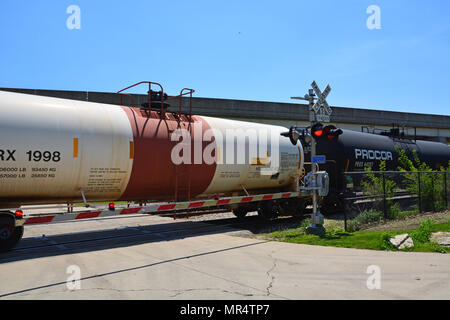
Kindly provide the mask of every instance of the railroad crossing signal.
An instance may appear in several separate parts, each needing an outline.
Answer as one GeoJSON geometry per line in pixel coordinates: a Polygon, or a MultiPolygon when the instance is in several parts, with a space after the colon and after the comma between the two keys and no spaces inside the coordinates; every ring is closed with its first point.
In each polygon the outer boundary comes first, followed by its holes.
{"type": "Polygon", "coordinates": [[[311,128],[311,133],[313,137],[313,138],[318,139],[328,138],[328,140],[334,140],[344,132],[340,129],[338,129],[333,125],[324,126],[320,123],[315,123],[311,128]]]}
{"type": "MultiPolygon", "coordinates": [[[[338,130],[333,126],[328,126],[324,127],[320,122],[330,122],[330,117],[332,110],[326,100],[332,88],[328,85],[322,93],[314,80],[311,86],[313,90],[310,89],[308,94],[303,97],[292,97],[292,99],[304,100],[309,101],[309,106],[311,126],[311,134],[304,132],[305,141],[311,145],[311,160],[317,164],[312,166],[312,171],[308,175],[312,181],[317,182],[318,179],[328,181],[328,175],[324,172],[317,172],[318,164],[326,162],[326,158],[320,155],[316,156],[316,140],[326,136],[331,140],[342,134],[342,130],[338,130]],[[315,94],[318,100],[315,103],[315,94]]],[[[325,232],[323,215],[319,211],[318,196],[326,196],[328,193],[328,187],[319,192],[315,186],[309,189],[312,191],[313,201],[312,225],[306,229],[306,234],[312,234],[323,235],[325,232]]],[[[291,138],[291,143],[296,144],[301,134],[299,132],[295,132],[297,129],[293,127],[290,131],[281,135],[291,138]]]]}
{"type": "Polygon", "coordinates": [[[317,102],[312,106],[312,111],[314,111],[316,119],[316,121],[323,122],[330,122],[330,117],[332,113],[332,110],[328,104],[326,100],[326,99],[329,94],[331,90],[331,88],[328,84],[327,86],[323,92],[322,93],[315,81],[311,84],[311,85],[318,98],[317,102]]]}

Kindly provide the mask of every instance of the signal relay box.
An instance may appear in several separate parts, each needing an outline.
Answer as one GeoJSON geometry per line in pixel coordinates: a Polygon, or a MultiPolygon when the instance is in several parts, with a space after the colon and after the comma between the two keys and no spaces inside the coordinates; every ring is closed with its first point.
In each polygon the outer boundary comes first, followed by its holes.
{"type": "Polygon", "coordinates": [[[327,172],[325,171],[319,171],[315,173],[311,172],[310,172],[305,176],[304,180],[305,186],[301,188],[301,192],[305,195],[310,193],[311,191],[316,190],[318,191],[319,196],[327,196],[329,192],[329,176],[327,172]]]}

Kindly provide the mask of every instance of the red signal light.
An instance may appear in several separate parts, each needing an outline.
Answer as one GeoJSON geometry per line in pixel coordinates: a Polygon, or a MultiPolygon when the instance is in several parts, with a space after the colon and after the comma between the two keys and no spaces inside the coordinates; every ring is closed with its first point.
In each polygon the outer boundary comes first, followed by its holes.
{"type": "Polygon", "coordinates": [[[329,140],[333,140],[339,138],[337,137],[343,133],[342,129],[338,129],[333,125],[329,125],[324,127],[321,123],[317,123],[311,128],[311,132],[315,139],[324,137],[323,138],[327,137],[329,140]]]}
{"type": "Polygon", "coordinates": [[[314,138],[318,138],[322,137],[324,133],[324,129],[325,129],[321,123],[317,123],[311,127],[311,132],[314,137],[314,138]]]}
{"type": "Polygon", "coordinates": [[[322,136],[324,131],[322,130],[317,130],[312,133],[317,137],[321,137],[322,136]]]}
{"type": "Polygon", "coordinates": [[[20,219],[21,218],[23,217],[23,211],[21,210],[16,210],[15,212],[15,216],[20,219]]]}
{"type": "Polygon", "coordinates": [[[337,139],[343,132],[341,129],[336,129],[338,130],[332,130],[328,135],[328,139],[331,140],[337,139]]]}
{"type": "Polygon", "coordinates": [[[110,203],[109,206],[109,210],[111,211],[115,211],[115,204],[114,203],[110,203]]]}

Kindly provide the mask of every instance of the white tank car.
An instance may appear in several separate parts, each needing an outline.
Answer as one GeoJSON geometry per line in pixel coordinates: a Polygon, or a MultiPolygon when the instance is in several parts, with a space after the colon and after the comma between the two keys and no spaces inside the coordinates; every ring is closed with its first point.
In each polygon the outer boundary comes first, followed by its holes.
{"type": "MultiPolygon", "coordinates": [[[[180,124],[174,114],[166,113],[163,118],[155,110],[148,114],[139,108],[135,108],[14,93],[0,91],[0,208],[9,208],[27,204],[82,202],[82,192],[88,201],[145,200],[173,200],[176,187],[188,182],[180,181],[179,169],[173,162],[173,150],[178,142],[171,139],[171,135],[180,124]]],[[[192,162],[190,166],[190,198],[209,197],[215,194],[230,194],[255,193],[270,189],[296,190],[299,173],[303,167],[303,150],[301,144],[293,146],[288,138],[279,135],[288,130],[284,127],[207,117],[193,116],[193,128],[200,128],[200,133],[191,130],[192,162]],[[253,132],[259,137],[263,133],[267,134],[268,148],[261,148],[261,139],[252,139],[253,132]],[[202,155],[199,162],[194,159],[197,147],[202,155]],[[208,154],[214,159],[213,163],[204,157],[208,154]],[[244,141],[244,152],[239,141],[244,141]],[[236,138],[229,137],[236,133],[236,138]]],[[[181,127],[188,128],[186,120],[181,118],[181,127]]]]}
{"type": "Polygon", "coordinates": [[[129,155],[129,144],[133,139],[130,123],[121,107],[109,105],[95,104],[14,93],[0,92],[0,201],[19,204],[80,201],[82,189],[90,199],[118,199],[128,183],[133,162],[129,155]]]}

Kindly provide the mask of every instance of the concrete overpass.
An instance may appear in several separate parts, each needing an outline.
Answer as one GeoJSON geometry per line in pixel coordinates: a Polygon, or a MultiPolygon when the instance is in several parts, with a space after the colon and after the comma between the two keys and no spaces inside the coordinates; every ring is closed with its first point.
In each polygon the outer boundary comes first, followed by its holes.
{"type": "MultiPolygon", "coordinates": [[[[450,141],[450,116],[374,110],[332,106],[333,112],[331,119],[332,123],[338,127],[359,131],[364,127],[371,132],[373,128],[388,130],[392,128],[393,124],[406,127],[405,134],[412,138],[416,134],[418,139],[434,140],[444,142],[450,141]]],[[[300,126],[305,126],[309,125],[308,105],[304,104],[251,101],[207,98],[193,98],[193,114],[224,118],[281,125],[288,127],[293,125],[300,126]]],[[[0,88],[0,90],[62,98],[120,105],[120,96],[114,93],[101,92],[47,90],[6,88],[0,88]]],[[[132,94],[135,104],[139,105],[147,101],[147,95],[132,94]]],[[[184,98],[183,111],[187,111],[188,104],[184,98]]],[[[171,111],[178,111],[178,106],[175,102],[171,111]]],[[[128,106],[130,101],[125,97],[123,103],[128,106]]]]}

